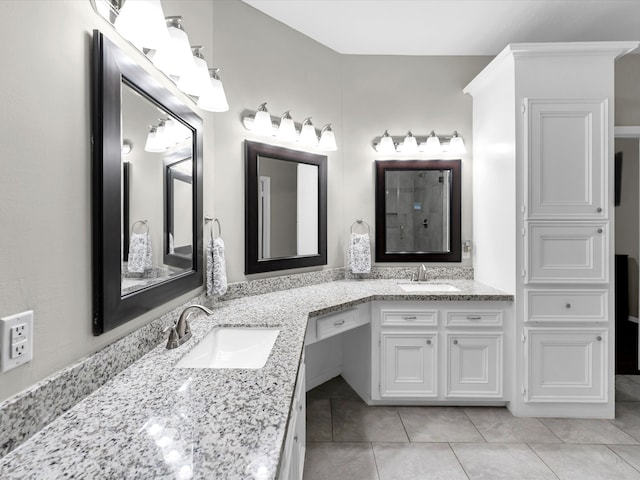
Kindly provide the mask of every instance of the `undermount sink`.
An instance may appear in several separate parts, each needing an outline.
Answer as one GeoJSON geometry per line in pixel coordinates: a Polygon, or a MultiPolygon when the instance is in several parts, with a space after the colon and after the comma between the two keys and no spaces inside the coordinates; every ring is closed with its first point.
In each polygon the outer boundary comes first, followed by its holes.
{"type": "Polygon", "coordinates": [[[426,283],[401,283],[397,285],[401,288],[407,292],[456,292],[461,290],[453,285],[446,284],[426,283]]]}
{"type": "Polygon", "coordinates": [[[204,337],[202,341],[176,364],[176,368],[232,368],[259,369],[265,365],[280,330],[275,328],[257,327],[217,327],[204,337]]]}

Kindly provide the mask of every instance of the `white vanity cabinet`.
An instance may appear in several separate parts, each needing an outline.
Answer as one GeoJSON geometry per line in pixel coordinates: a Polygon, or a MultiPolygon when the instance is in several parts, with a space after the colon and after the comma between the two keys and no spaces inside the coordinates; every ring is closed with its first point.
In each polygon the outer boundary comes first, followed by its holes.
{"type": "Polygon", "coordinates": [[[586,42],[581,43],[513,44],[504,49],[463,91],[473,96],[473,137],[474,273],[477,281],[514,294],[515,335],[513,400],[507,406],[517,416],[545,416],[614,418],[613,390],[614,368],[613,341],[614,337],[613,278],[613,136],[614,60],[638,47],[638,42],[586,42]]]}
{"type": "Polygon", "coordinates": [[[389,301],[385,302],[373,302],[371,322],[372,353],[371,370],[371,399],[375,404],[414,403],[441,403],[450,404],[474,402],[504,403],[507,399],[504,393],[504,355],[505,319],[511,319],[511,303],[486,301],[389,301]]]}
{"type": "Polygon", "coordinates": [[[304,353],[303,358],[300,364],[291,411],[287,428],[285,444],[280,466],[279,480],[302,480],[303,476],[305,454],[306,448],[306,401],[305,372],[304,353]]]}

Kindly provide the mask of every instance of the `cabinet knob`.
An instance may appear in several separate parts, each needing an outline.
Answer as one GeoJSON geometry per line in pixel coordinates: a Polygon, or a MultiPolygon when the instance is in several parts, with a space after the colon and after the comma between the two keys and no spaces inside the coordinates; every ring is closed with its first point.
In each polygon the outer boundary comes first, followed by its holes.
{"type": "Polygon", "coordinates": [[[597,341],[602,341],[602,336],[598,335],[596,338],[597,341]]]}
{"type": "Polygon", "coordinates": [[[454,339],[453,342],[454,345],[457,345],[458,344],[458,340],[456,339],[454,339]]]}
{"type": "Polygon", "coordinates": [[[483,318],[480,316],[466,316],[467,320],[480,320],[483,318]]]}
{"type": "Polygon", "coordinates": [[[571,304],[569,303],[568,303],[564,306],[568,309],[572,308],[571,307],[571,304]]]}
{"type": "Polygon", "coordinates": [[[602,228],[598,228],[597,233],[601,234],[602,232],[603,234],[603,230],[602,228]]]}
{"type": "Polygon", "coordinates": [[[415,316],[402,316],[402,319],[405,320],[415,320],[418,318],[415,316]]]}
{"type": "Polygon", "coordinates": [[[598,207],[597,210],[598,213],[601,213],[602,212],[602,208],[600,207],[598,207]]]}
{"type": "Polygon", "coordinates": [[[427,342],[426,340],[427,345],[431,345],[432,344],[432,340],[431,339],[427,339],[427,342]]]}

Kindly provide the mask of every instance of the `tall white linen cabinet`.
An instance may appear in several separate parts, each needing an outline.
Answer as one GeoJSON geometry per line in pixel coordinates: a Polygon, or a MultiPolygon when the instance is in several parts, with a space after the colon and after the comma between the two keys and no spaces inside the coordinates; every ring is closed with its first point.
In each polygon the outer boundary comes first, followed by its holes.
{"type": "Polygon", "coordinates": [[[518,416],[614,418],[614,202],[613,198],[614,60],[638,47],[638,42],[591,42],[581,43],[510,44],[463,90],[473,96],[473,201],[474,265],[476,280],[514,294],[515,347],[513,391],[508,394],[510,412],[518,416]]]}

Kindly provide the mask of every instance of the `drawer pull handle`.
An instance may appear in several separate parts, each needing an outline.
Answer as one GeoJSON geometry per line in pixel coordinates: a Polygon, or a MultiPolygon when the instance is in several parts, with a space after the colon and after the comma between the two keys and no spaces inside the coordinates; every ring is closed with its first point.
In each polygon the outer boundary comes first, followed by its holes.
{"type": "Polygon", "coordinates": [[[568,303],[564,306],[568,309],[572,308],[571,307],[571,304],[569,303],[568,303]]]}
{"type": "Polygon", "coordinates": [[[483,318],[480,316],[466,316],[467,320],[480,320],[483,318]]]}
{"type": "Polygon", "coordinates": [[[298,437],[299,436],[295,435],[293,440],[297,443],[298,441],[298,437]]]}
{"type": "Polygon", "coordinates": [[[601,337],[600,335],[596,337],[597,342],[598,341],[602,341],[602,335],[601,337]]]}
{"type": "Polygon", "coordinates": [[[597,233],[601,234],[603,233],[603,229],[602,228],[598,228],[597,233]]]}
{"type": "Polygon", "coordinates": [[[404,320],[416,320],[417,318],[417,316],[402,316],[401,318],[404,320]]]}
{"type": "Polygon", "coordinates": [[[598,207],[597,210],[598,213],[601,213],[602,212],[602,208],[600,207],[598,207]]]}
{"type": "Polygon", "coordinates": [[[335,326],[339,326],[344,324],[345,322],[345,320],[343,319],[341,320],[336,321],[332,324],[335,326]]]}
{"type": "Polygon", "coordinates": [[[454,345],[457,345],[458,344],[458,340],[456,339],[454,339],[453,342],[454,345]]]}
{"type": "Polygon", "coordinates": [[[432,344],[432,340],[430,339],[429,339],[426,341],[427,345],[431,345],[432,344]]]}

